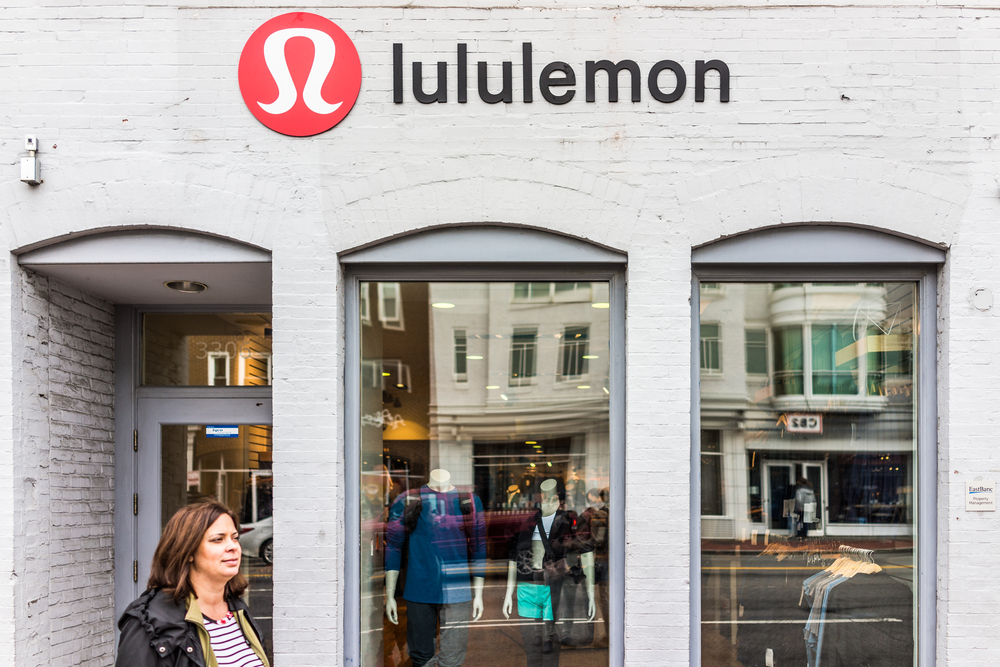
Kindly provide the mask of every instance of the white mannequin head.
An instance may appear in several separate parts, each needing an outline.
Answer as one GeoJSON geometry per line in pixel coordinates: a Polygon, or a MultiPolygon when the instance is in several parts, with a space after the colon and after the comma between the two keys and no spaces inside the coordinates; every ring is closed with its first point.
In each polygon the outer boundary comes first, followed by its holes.
{"type": "Polygon", "coordinates": [[[558,485],[556,479],[547,479],[541,483],[540,488],[542,496],[541,503],[541,512],[543,516],[549,516],[553,514],[558,510],[561,503],[558,492],[558,485]]]}
{"type": "Polygon", "coordinates": [[[451,475],[447,470],[441,469],[435,469],[430,472],[428,486],[437,491],[448,491],[453,488],[454,488],[450,482],[451,475]]]}

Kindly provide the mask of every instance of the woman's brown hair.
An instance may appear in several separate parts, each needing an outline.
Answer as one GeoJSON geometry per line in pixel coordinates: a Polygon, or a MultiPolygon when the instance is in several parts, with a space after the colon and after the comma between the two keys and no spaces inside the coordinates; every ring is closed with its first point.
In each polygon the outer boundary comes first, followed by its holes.
{"type": "MultiPolygon", "coordinates": [[[[239,519],[228,507],[214,500],[205,500],[186,506],[174,514],[165,527],[154,554],[147,589],[160,589],[173,596],[175,602],[181,602],[194,592],[190,583],[190,573],[194,556],[201,544],[208,529],[220,516],[228,515],[239,532],[239,519]]],[[[241,596],[249,584],[242,574],[236,574],[226,585],[225,595],[227,599],[241,596]]]]}

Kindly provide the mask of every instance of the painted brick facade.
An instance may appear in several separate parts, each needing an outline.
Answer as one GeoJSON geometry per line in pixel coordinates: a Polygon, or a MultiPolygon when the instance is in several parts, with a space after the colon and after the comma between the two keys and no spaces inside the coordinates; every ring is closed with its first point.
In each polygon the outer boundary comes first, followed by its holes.
{"type": "Polygon", "coordinates": [[[20,502],[15,505],[15,529],[12,534],[15,549],[16,653],[18,663],[34,665],[62,664],[100,665],[109,663],[113,639],[111,599],[113,592],[113,447],[114,402],[113,381],[113,325],[110,305],[59,281],[27,271],[14,274],[20,288],[14,298],[18,306],[16,345],[18,361],[15,385],[19,397],[16,421],[19,436],[14,449],[16,478],[20,483],[20,502]]]}
{"type": "MultiPolygon", "coordinates": [[[[1000,599],[997,515],[964,512],[963,482],[1000,475],[995,436],[999,396],[992,356],[1000,344],[999,309],[977,310],[970,301],[977,288],[998,291],[1000,244],[998,43],[1000,11],[984,4],[747,3],[686,5],[520,2],[494,8],[487,0],[399,5],[374,1],[336,7],[276,7],[255,2],[90,2],[6,1],[0,19],[0,148],[0,239],[9,251],[92,230],[150,225],[199,230],[267,248],[273,251],[275,470],[276,537],[275,644],[282,664],[306,667],[342,663],[344,525],[343,388],[344,304],[339,252],[431,226],[485,222],[530,226],[587,239],[628,253],[625,664],[685,665],[689,656],[690,288],[690,248],[735,233],[776,224],[820,221],[869,226],[949,247],[938,290],[939,474],[938,572],[921,573],[937,581],[937,665],[995,665],[1000,655],[992,604],[1000,599]],[[294,139],[269,132],[248,114],[237,89],[236,66],[243,43],[256,27],[276,14],[299,9],[328,16],[351,36],[360,51],[365,78],[358,104],[343,123],[317,138],[294,139]],[[601,75],[596,104],[583,101],[583,62],[601,58],[637,60],[645,73],[656,60],[676,59],[688,73],[688,92],[673,105],[653,101],[644,86],[641,103],[609,103],[601,75]],[[578,72],[577,98],[558,108],[539,98],[524,105],[516,73],[513,104],[486,105],[477,98],[473,62],[490,63],[490,89],[499,90],[499,62],[510,59],[518,73],[522,42],[533,42],[536,66],[563,59],[578,72]],[[411,98],[409,62],[449,62],[449,103],[422,106],[411,98]],[[732,71],[731,103],[721,104],[711,83],[704,103],[694,103],[694,61],[724,59],[732,71]],[[19,183],[16,165],[27,132],[40,136],[43,185],[19,183]],[[469,43],[469,104],[455,102],[455,47],[469,43]],[[405,104],[392,104],[392,43],[405,46],[405,104]]],[[[0,495],[0,597],[0,660],[17,667],[112,664],[113,347],[110,306],[74,288],[22,272],[8,255],[0,285],[0,307],[10,309],[9,327],[0,327],[0,495]]]]}

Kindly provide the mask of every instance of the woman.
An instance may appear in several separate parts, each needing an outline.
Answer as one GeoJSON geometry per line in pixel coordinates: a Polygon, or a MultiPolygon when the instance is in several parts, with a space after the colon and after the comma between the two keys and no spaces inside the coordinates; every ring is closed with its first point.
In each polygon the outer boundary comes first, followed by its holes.
{"type": "Polygon", "coordinates": [[[125,610],[118,624],[121,632],[116,667],[225,667],[230,664],[245,667],[269,667],[261,642],[261,635],[240,597],[248,584],[239,572],[241,559],[237,518],[226,506],[214,501],[204,501],[184,507],[169,520],[154,554],[147,590],[125,610]]]}

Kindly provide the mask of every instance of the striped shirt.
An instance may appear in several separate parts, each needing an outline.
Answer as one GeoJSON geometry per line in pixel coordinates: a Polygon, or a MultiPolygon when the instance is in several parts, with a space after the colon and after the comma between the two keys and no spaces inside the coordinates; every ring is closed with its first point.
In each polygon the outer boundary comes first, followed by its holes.
{"type": "Polygon", "coordinates": [[[245,638],[238,622],[231,612],[227,617],[218,621],[214,621],[206,617],[204,623],[210,637],[210,646],[220,667],[263,667],[262,663],[245,638]]]}

